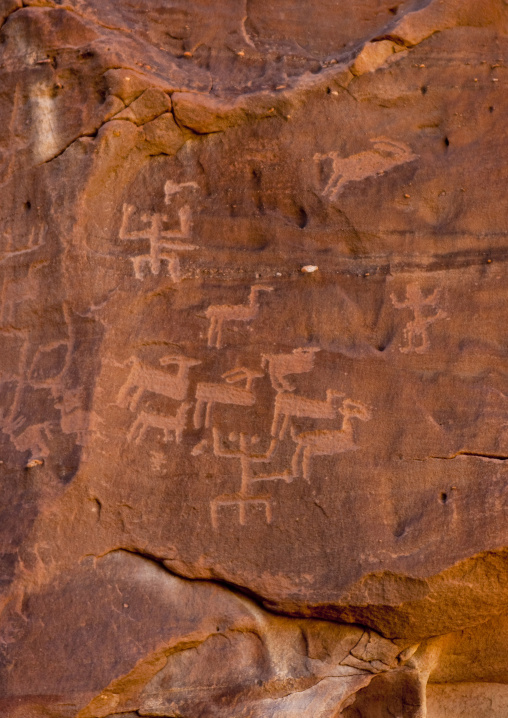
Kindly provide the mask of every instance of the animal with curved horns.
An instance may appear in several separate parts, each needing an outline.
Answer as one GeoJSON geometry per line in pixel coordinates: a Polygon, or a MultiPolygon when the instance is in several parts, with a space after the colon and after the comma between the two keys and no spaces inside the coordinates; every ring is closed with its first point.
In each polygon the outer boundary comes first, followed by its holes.
{"type": "Polygon", "coordinates": [[[128,361],[131,365],[131,369],[127,378],[119,391],[117,399],[118,405],[122,408],[129,408],[132,412],[136,409],[145,391],[147,391],[180,401],[186,399],[189,381],[189,371],[191,367],[199,365],[201,361],[179,355],[175,356],[171,355],[160,358],[161,366],[172,365],[177,366],[177,372],[172,374],[164,370],[156,369],[145,364],[135,357],[131,357],[128,361]]]}
{"type": "Polygon", "coordinates": [[[371,420],[372,416],[368,408],[360,402],[346,399],[338,412],[343,416],[342,428],[338,430],[321,430],[307,431],[297,434],[292,431],[292,438],[298,444],[292,459],[292,474],[295,478],[299,476],[299,466],[301,462],[304,479],[309,480],[310,476],[311,461],[314,456],[324,455],[328,456],[356,450],[358,447],[354,440],[352,420],[354,418],[363,421],[371,420]]]}

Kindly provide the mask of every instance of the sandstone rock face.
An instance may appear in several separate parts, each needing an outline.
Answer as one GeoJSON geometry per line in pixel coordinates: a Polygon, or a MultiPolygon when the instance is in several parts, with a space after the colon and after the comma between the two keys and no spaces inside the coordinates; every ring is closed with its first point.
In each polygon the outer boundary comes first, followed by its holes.
{"type": "Polygon", "coordinates": [[[503,0],[353,0],[349,3],[245,0],[0,0],[0,431],[1,520],[0,716],[21,718],[135,716],[415,718],[497,718],[508,713],[508,537],[507,212],[506,194],[508,4],[503,0]]]}

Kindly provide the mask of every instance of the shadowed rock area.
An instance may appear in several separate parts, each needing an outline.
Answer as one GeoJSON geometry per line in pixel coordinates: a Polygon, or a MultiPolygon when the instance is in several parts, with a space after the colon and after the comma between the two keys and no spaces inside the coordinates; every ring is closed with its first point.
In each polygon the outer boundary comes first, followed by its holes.
{"type": "Polygon", "coordinates": [[[219,718],[498,718],[508,715],[508,364],[507,202],[508,4],[503,0],[321,0],[219,0],[0,0],[0,718],[219,718]]]}

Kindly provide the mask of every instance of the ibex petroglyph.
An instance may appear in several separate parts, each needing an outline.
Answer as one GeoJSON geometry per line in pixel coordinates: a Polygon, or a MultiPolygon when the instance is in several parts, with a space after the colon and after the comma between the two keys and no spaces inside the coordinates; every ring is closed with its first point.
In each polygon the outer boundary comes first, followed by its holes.
{"type": "Polygon", "coordinates": [[[299,477],[299,466],[301,461],[304,479],[310,480],[310,466],[312,457],[322,455],[332,455],[354,450],[358,448],[354,440],[352,420],[354,418],[364,421],[372,419],[371,413],[365,405],[359,402],[346,399],[338,412],[343,416],[342,428],[338,430],[322,430],[306,431],[296,435],[292,430],[292,436],[297,445],[292,462],[292,473],[294,477],[299,477]]]}
{"type": "Polygon", "coordinates": [[[275,399],[275,408],[271,431],[272,436],[278,436],[281,440],[285,437],[291,418],[334,419],[337,415],[337,410],[334,405],[335,401],[344,397],[344,393],[329,389],[326,392],[326,400],[322,400],[312,399],[284,392],[278,393],[275,399]]]}
{"type": "Polygon", "coordinates": [[[177,445],[181,442],[186,423],[187,416],[188,412],[192,405],[191,402],[183,402],[178,409],[174,416],[162,415],[141,411],[132,426],[127,436],[129,441],[135,438],[135,443],[139,443],[144,437],[147,431],[151,428],[163,431],[164,435],[164,440],[167,444],[171,440],[170,432],[174,432],[175,438],[177,445]]]}
{"type": "Polygon", "coordinates": [[[296,387],[284,378],[288,375],[299,374],[308,372],[313,369],[315,360],[315,354],[321,350],[318,348],[295,348],[292,353],[284,354],[263,354],[261,365],[264,369],[268,364],[268,370],[272,386],[277,392],[284,391],[293,392],[296,387]]]}
{"type": "Polygon", "coordinates": [[[145,391],[151,392],[180,401],[186,399],[189,381],[189,369],[202,363],[198,360],[181,356],[167,356],[160,359],[161,366],[172,365],[178,366],[175,374],[148,366],[135,357],[131,357],[129,361],[132,366],[128,376],[118,393],[117,402],[120,408],[129,408],[132,412],[136,409],[145,391]]]}
{"type": "Polygon", "coordinates": [[[252,285],[247,304],[231,305],[212,305],[207,308],[205,315],[210,321],[208,336],[208,346],[212,347],[221,348],[222,344],[222,337],[223,325],[225,321],[236,321],[247,322],[251,321],[257,317],[259,310],[259,293],[264,291],[268,292],[273,291],[273,287],[261,285],[252,285]]]}
{"type": "Polygon", "coordinates": [[[255,379],[265,375],[261,372],[253,371],[240,366],[221,375],[227,383],[212,383],[204,382],[198,383],[196,390],[196,397],[197,401],[194,414],[194,425],[196,429],[203,427],[203,414],[206,408],[204,423],[206,428],[210,427],[212,410],[215,403],[245,406],[250,406],[254,405],[256,398],[251,386],[255,379]],[[232,386],[243,381],[247,382],[244,387],[232,386]]]}
{"type": "Polygon", "coordinates": [[[373,149],[365,151],[346,157],[341,157],[338,152],[334,151],[323,154],[318,152],[314,156],[314,160],[319,161],[332,160],[332,170],[327,183],[323,191],[323,195],[334,201],[348,183],[360,181],[369,177],[381,174],[395,167],[409,162],[418,158],[406,144],[382,137],[370,140],[373,145],[373,149]]]}

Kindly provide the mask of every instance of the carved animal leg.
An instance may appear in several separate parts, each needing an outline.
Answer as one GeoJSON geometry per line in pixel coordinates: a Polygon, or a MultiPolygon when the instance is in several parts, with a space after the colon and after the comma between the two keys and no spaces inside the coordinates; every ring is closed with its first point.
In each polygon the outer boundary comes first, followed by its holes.
{"type": "Polygon", "coordinates": [[[331,200],[335,200],[341,190],[343,185],[347,183],[346,182],[342,176],[341,179],[337,182],[336,182],[334,187],[330,190],[328,194],[331,200]]]}
{"type": "Polygon", "coordinates": [[[205,428],[210,428],[211,424],[211,417],[213,406],[213,402],[209,401],[206,406],[205,423],[205,428]]]}
{"type": "Polygon", "coordinates": [[[279,439],[283,439],[286,435],[289,427],[290,421],[290,415],[285,415],[284,418],[279,435],[279,439]]]}
{"type": "MultiPolygon", "coordinates": [[[[127,435],[127,440],[130,441],[134,438],[140,426],[141,422],[139,418],[134,421],[134,422],[129,431],[127,435]]],[[[136,440],[137,444],[139,440],[139,435],[136,440]]]]}
{"type": "Polygon", "coordinates": [[[138,405],[144,391],[144,387],[139,387],[135,392],[132,397],[129,404],[129,408],[131,411],[135,411],[138,405]]]}
{"type": "Polygon", "coordinates": [[[128,395],[130,390],[132,389],[132,385],[129,383],[129,379],[121,387],[117,396],[117,403],[120,408],[127,408],[129,403],[128,395]]]}
{"type": "Polygon", "coordinates": [[[273,388],[278,392],[285,391],[292,392],[297,386],[292,384],[283,376],[279,376],[274,372],[270,371],[270,377],[273,388]]]}
{"type": "Polygon", "coordinates": [[[303,473],[303,478],[308,482],[310,482],[310,469],[311,459],[313,455],[312,448],[310,447],[306,447],[303,453],[302,467],[303,473]]]}
{"type": "Polygon", "coordinates": [[[298,478],[299,474],[299,464],[301,459],[301,455],[303,451],[303,445],[299,444],[297,446],[292,459],[292,474],[294,478],[298,478]]]}
{"type": "Polygon", "coordinates": [[[239,522],[242,526],[246,524],[246,502],[241,500],[236,502],[238,504],[239,510],[239,522]]]}
{"type": "Polygon", "coordinates": [[[279,417],[279,413],[275,411],[272,423],[271,432],[271,436],[276,438],[278,431],[279,417]]]}
{"type": "Polygon", "coordinates": [[[149,426],[141,422],[140,423],[140,429],[137,437],[135,441],[136,444],[139,444],[145,436],[149,426]]]}
{"type": "Polygon", "coordinates": [[[217,320],[216,331],[216,341],[215,345],[218,349],[222,347],[222,338],[223,324],[223,320],[224,319],[220,318],[217,320]]]}
{"type": "Polygon", "coordinates": [[[216,336],[217,324],[217,320],[214,316],[210,320],[210,322],[208,334],[208,346],[211,347],[215,346],[216,336]]]}
{"type": "Polygon", "coordinates": [[[197,429],[201,428],[203,424],[203,411],[205,406],[205,402],[201,400],[198,400],[195,409],[194,413],[193,418],[194,427],[197,429]]]}
{"type": "Polygon", "coordinates": [[[215,529],[219,528],[218,527],[218,507],[217,502],[216,500],[212,500],[210,505],[211,511],[211,517],[212,527],[215,529]]]}

